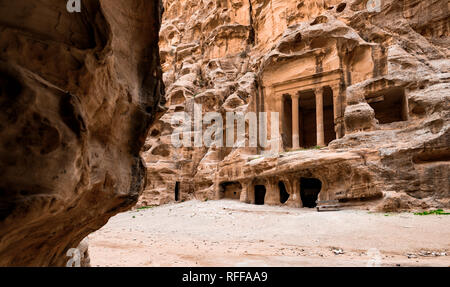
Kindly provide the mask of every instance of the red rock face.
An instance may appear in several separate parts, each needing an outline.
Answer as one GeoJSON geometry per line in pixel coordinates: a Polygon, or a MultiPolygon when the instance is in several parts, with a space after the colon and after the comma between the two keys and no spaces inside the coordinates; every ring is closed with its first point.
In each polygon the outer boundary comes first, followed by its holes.
{"type": "Polygon", "coordinates": [[[179,200],[198,199],[202,200],[225,197],[239,197],[242,201],[255,202],[256,186],[266,186],[265,203],[301,206],[301,178],[321,180],[320,201],[339,201],[342,205],[391,210],[450,206],[449,157],[449,45],[448,0],[392,0],[370,1],[381,6],[368,10],[368,0],[250,0],[198,1],[164,0],[165,9],[160,36],[160,45],[168,112],[156,122],[144,146],[143,156],[147,165],[149,183],[140,199],[142,205],[163,204],[174,200],[177,193],[179,200]],[[177,127],[170,122],[175,113],[184,111],[193,118],[195,104],[203,104],[203,112],[219,112],[225,117],[225,112],[278,112],[283,115],[279,143],[282,152],[274,157],[262,157],[262,149],[189,147],[173,148],[170,137],[177,127]],[[293,96],[299,94],[299,108],[305,120],[300,120],[299,149],[293,146],[293,96]],[[284,204],[280,200],[280,182],[284,183],[289,198],[284,204]],[[322,113],[316,113],[317,94],[322,97],[322,113]],[[320,122],[323,130],[315,135],[320,122]],[[320,144],[321,149],[310,148],[320,144]]]}
{"type": "Polygon", "coordinates": [[[146,170],[139,154],[150,125],[158,114],[161,95],[164,89],[161,79],[158,40],[161,12],[159,1],[132,0],[82,1],[82,13],[67,13],[65,0],[30,1],[24,0],[12,1],[0,0],[0,228],[0,266],[62,266],[67,262],[66,251],[77,246],[84,237],[104,225],[110,217],[133,206],[144,188],[146,170]]]}

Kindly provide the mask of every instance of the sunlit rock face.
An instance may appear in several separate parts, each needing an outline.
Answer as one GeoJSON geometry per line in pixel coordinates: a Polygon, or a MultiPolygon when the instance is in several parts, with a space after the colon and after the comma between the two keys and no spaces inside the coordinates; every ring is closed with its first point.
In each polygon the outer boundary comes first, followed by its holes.
{"type": "Polygon", "coordinates": [[[251,203],[278,204],[301,207],[310,202],[325,203],[382,210],[395,210],[440,207],[450,207],[449,161],[450,157],[449,120],[449,12],[447,0],[393,0],[369,1],[365,0],[333,1],[311,0],[182,1],[166,0],[160,36],[161,59],[166,87],[166,114],[153,125],[144,147],[144,158],[147,164],[149,184],[140,200],[139,205],[163,204],[174,200],[236,198],[251,203]],[[170,138],[177,126],[170,122],[176,112],[185,112],[194,117],[194,104],[202,104],[202,113],[219,112],[225,117],[225,112],[278,112],[280,116],[280,137],[275,140],[281,149],[275,156],[263,156],[264,148],[173,147],[170,138]],[[367,5],[379,2],[379,7],[367,5]]]}
{"type": "Polygon", "coordinates": [[[66,253],[68,249],[77,247],[82,239],[105,224],[111,216],[130,208],[136,203],[146,183],[146,169],[139,153],[144,142],[150,125],[158,115],[163,86],[159,55],[158,38],[162,8],[158,1],[135,0],[90,0],[82,1],[81,13],[68,13],[65,1],[56,0],[18,1],[0,0],[0,171],[0,266],[64,266],[68,260],[66,253]]]}

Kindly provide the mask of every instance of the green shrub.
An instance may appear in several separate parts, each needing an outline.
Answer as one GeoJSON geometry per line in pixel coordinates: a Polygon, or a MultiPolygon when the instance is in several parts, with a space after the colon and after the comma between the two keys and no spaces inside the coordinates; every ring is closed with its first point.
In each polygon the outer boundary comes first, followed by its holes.
{"type": "Polygon", "coordinates": [[[450,213],[443,212],[445,211],[441,209],[436,209],[438,210],[433,210],[421,212],[415,213],[413,214],[423,216],[426,215],[450,215],[450,213]]]}
{"type": "Polygon", "coordinates": [[[152,205],[154,206],[145,206],[137,208],[138,211],[143,210],[154,208],[156,206],[152,205]]]}

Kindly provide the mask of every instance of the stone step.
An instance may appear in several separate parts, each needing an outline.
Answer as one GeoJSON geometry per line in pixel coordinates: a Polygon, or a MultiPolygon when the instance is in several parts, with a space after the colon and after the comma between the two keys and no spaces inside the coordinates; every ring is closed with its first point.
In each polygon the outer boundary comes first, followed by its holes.
{"type": "Polygon", "coordinates": [[[325,211],[337,211],[341,210],[339,205],[321,205],[323,206],[318,206],[316,207],[318,212],[325,211]]]}
{"type": "Polygon", "coordinates": [[[341,206],[338,200],[330,200],[326,201],[322,201],[318,202],[317,207],[316,207],[318,212],[323,211],[339,211],[341,206]]]}

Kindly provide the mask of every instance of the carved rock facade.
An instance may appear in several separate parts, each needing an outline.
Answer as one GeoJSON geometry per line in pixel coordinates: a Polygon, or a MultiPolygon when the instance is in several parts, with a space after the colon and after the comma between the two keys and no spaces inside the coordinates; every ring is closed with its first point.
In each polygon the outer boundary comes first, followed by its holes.
{"type": "Polygon", "coordinates": [[[160,39],[161,58],[166,88],[167,112],[153,127],[144,147],[144,156],[147,166],[149,184],[140,200],[141,205],[162,204],[175,200],[232,198],[251,203],[312,207],[330,202],[342,206],[363,206],[385,211],[437,207],[450,207],[450,134],[449,12],[447,0],[382,0],[379,9],[367,9],[367,0],[330,1],[314,0],[182,1],[166,0],[160,39]],[[177,112],[185,112],[194,117],[194,103],[202,104],[203,112],[220,112],[225,120],[227,112],[278,112],[280,137],[269,141],[279,150],[275,155],[267,154],[268,148],[185,147],[175,148],[171,143],[171,135],[177,127],[170,121],[177,112]]]}

